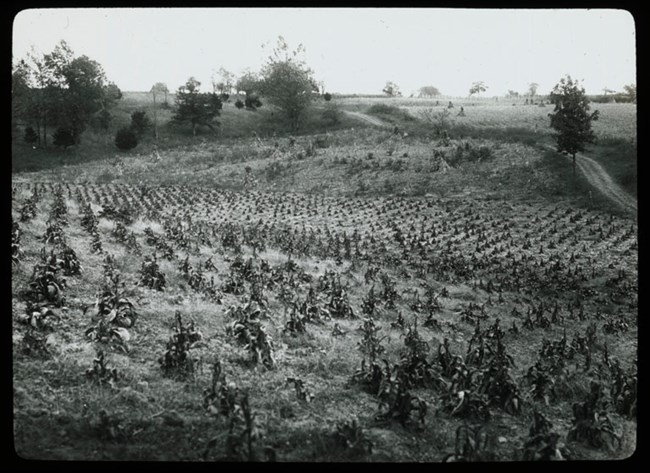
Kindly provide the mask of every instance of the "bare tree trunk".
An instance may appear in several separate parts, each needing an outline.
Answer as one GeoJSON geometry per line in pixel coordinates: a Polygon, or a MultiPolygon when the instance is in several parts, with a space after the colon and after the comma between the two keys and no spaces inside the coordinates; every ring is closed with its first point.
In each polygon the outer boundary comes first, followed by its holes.
{"type": "Polygon", "coordinates": [[[575,152],[572,156],[573,160],[573,178],[575,182],[576,174],[576,156],[575,152]]]}
{"type": "Polygon", "coordinates": [[[47,112],[44,113],[43,122],[43,147],[46,148],[47,146],[47,112]]]}
{"type": "Polygon", "coordinates": [[[38,146],[40,149],[41,145],[41,132],[40,121],[37,117],[36,122],[37,131],[38,139],[38,146]]]}
{"type": "Polygon", "coordinates": [[[154,92],[153,94],[152,93],[153,97],[154,115],[154,135],[156,142],[158,139],[157,120],[156,100],[156,96],[154,92]]]}

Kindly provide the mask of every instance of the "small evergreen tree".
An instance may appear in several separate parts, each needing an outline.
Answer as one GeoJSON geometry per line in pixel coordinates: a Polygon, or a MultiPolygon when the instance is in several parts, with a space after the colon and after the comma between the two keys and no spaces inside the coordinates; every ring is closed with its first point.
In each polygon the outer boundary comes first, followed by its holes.
{"type": "Polygon", "coordinates": [[[571,155],[573,162],[573,173],[574,179],[576,172],[576,154],[585,150],[585,144],[595,142],[595,135],[591,126],[593,121],[598,119],[598,111],[590,112],[589,102],[584,89],[568,75],[566,78],[562,78],[552,91],[549,98],[551,103],[555,105],[554,111],[549,114],[551,121],[550,125],[556,131],[555,136],[557,144],[557,151],[561,153],[571,155]]]}
{"type": "MultiPolygon", "coordinates": [[[[219,95],[215,93],[200,93],[199,88],[201,83],[191,76],[184,86],[179,87],[176,97],[176,112],[172,118],[172,122],[179,123],[189,122],[192,126],[193,135],[196,135],[198,126],[208,126],[213,132],[216,131],[213,125],[214,118],[220,115],[223,104],[219,95]]],[[[215,122],[217,126],[220,124],[215,122]]]]}
{"type": "Polygon", "coordinates": [[[128,127],[123,127],[118,130],[116,134],[115,141],[116,146],[121,150],[128,150],[133,148],[138,145],[137,137],[133,130],[128,127]]]}
{"type": "Polygon", "coordinates": [[[145,131],[151,127],[151,122],[145,111],[134,111],[131,115],[131,127],[134,132],[139,135],[142,135],[145,131]]]}

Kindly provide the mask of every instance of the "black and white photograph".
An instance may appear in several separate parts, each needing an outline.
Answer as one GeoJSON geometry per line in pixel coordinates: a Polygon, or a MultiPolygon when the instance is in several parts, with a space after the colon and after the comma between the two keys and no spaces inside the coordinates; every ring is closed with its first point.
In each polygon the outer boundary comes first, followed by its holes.
{"type": "Polygon", "coordinates": [[[149,462],[412,463],[598,462],[637,459],[638,301],[637,120],[637,29],[632,12],[613,8],[163,7],[25,8],[14,15],[11,34],[11,270],[11,360],[13,454],[22,462],[149,462]]]}

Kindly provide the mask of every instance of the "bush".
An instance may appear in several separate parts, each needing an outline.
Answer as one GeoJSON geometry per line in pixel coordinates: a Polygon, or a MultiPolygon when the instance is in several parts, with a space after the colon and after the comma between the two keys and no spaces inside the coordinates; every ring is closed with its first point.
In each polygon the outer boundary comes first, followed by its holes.
{"type": "Polygon", "coordinates": [[[328,105],[322,113],[321,116],[322,119],[327,122],[331,125],[336,125],[340,124],[342,116],[341,110],[337,107],[332,105],[328,105]]]}
{"type": "Polygon", "coordinates": [[[239,109],[241,109],[245,107],[244,102],[243,102],[239,99],[235,102],[235,106],[239,109]]]}
{"type": "Polygon", "coordinates": [[[61,146],[65,149],[70,146],[75,144],[75,134],[73,130],[69,128],[59,127],[53,136],[54,142],[52,143],[56,146],[61,146]]]}
{"type": "Polygon", "coordinates": [[[254,110],[262,106],[262,102],[260,101],[258,97],[253,95],[254,96],[247,96],[245,99],[245,107],[250,110],[254,110]]]}
{"type": "Polygon", "coordinates": [[[332,95],[329,93],[325,93],[323,96],[324,100],[329,102],[332,98],[332,95]]]}
{"type": "Polygon", "coordinates": [[[141,134],[151,127],[151,121],[146,115],[146,111],[134,111],[131,115],[131,127],[134,132],[138,134],[141,134]]]}
{"type": "Polygon", "coordinates": [[[412,115],[396,106],[379,103],[371,106],[366,112],[373,115],[379,115],[385,118],[392,118],[399,119],[405,121],[414,121],[415,119],[412,115]]]}
{"type": "Polygon", "coordinates": [[[24,136],[24,142],[32,144],[38,141],[38,136],[35,131],[32,127],[28,127],[25,129],[24,136]]]}
{"type": "Polygon", "coordinates": [[[117,131],[115,139],[115,143],[118,148],[122,150],[128,150],[134,148],[138,143],[137,138],[135,134],[131,129],[127,127],[123,127],[117,131]]]}

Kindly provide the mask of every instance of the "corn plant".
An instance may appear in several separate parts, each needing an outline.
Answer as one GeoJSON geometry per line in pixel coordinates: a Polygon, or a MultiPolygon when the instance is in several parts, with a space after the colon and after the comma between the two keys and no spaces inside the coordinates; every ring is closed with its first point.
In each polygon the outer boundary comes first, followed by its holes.
{"type": "Polygon", "coordinates": [[[590,392],[586,401],[579,403],[574,403],[573,408],[573,424],[567,435],[567,440],[586,443],[595,448],[601,448],[605,447],[612,452],[621,446],[621,439],[620,435],[616,433],[614,426],[607,412],[607,402],[604,396],[604,390],[602,385],[598,382],[592,380],[590,392]]]}
{"type": "Polygon", "coordinates": [[[114,326],[109,320],[100,319],[96,324],[89,327],[85,330],[85,335],[89,340],[97,342],[107,346],[113,350],[125,353],[129,352],[128,342],[130,339],[130,334],[126,328],[114,326]]]}
{"type": "Polygon", "coordinates": [[[163,291],[166,284],[165,274],[161,272],[155,254],[151,256],[147,256],[142,263],[140,271],[140,284],[151,289],[159,291],[163,291]]]}
{"type": "Polygon", "coordinates": [[[166,345],[167,350],[158,360],[164,373],[169,376],[183,378],[195,371],[198,361],[191,356],[190,350],[195,347],[203,338],[201,333],[195,329],[193,321],[184,326],[180,310],[175,312],[175,324],[173,328],[173,333],[166,345]]]}
{"type": "Polygon", "coordinates": [[[381,328],[380,326],[376,326],[374,319],[370,316],[364,318],[362,325],[358,330],[362,333],[362,338],[357,345],[364,358],[368,360],[369,363],[374,363],[377,359],[385,350],[385,349],[381,343],[387,336],[381,337],[377,335],[381,328]]]}
{"type": "Polygon", "coordinates": [[[373,443],[366,435],[362,427],[356,418],[337,422],[334,431],[331,435],[332,440],[337,448],[341,449],[351,456],[360,456],[372,453],[373,443]]]}
{"type": "Polygon", "coordinates": [[[18,223],[12,220],[12,229],[11,252],[11,257],[12,265],[17,265],[22,258],[24,254],[21,248],[21,243],[22,231],[19,226],[18,223]]]}
{"type": "Polygon", "coordinates": [[[298,334],[307,332],[306,325],[306,318],[297,310],[296,305],[293,305],[288,319],[285,324],[283,331],[283,333],[288,333],[295,337],[298,334]]]}
{"type": "Polygon", "coordinates": [[[244,346],[248,350],[253,364],[261,363],[268,369],[274,369],[275,365],[273,354],[273,346],[271,338],[263,328],[259,319],[260,311],[255,309],[253,304],[249,303],[244,307],[231,307],[227,313],[230,317],[236,319],[228,326],[227,331],[239,344],[244,346]]]}
{"type": "Polygon", "coordinates": [[[443,462],[482,462],[494,460],[494,456],[493,439],[482,426],[472,426],[464,424],[458,427],[456,431],[454,453],[448,454],[443,458],[443,462]]]}
{"type": "Polygon", "coordinates": [[[46,231],[42,239],[44,243],[54,245],[54,246],[65,245],[66,243],[66,239],[64,231],[59,221],[55,220],[49,220],[47,223],[46,231]]]}
{"type": "Polygon", "coordinates": [[[563,456],[562,450],[566,450],[559,444],[560,435],[552,430],[552,424],[544,415],[537,411],[534,411],[533,423],[530,428],[529,437],[525,440],[523,448],[523,461],[543,461],[566,460],[566,452],[563,456]]]}
{"type": "Polygon", "coordinates": [[[635,373],[625,374],[618,363],[613,363],[611,369],[613,374],[613,378],[610,389],[613,405],[617,413],[628,418],[635,418],[637,407],[637,376],[635,373]]]}
{"type": "Polygon", "coordinates": [[[424,426],[427,409],[427,405],[425,401],[410,392],[411,384],[409,376],[401,366],[397,366],[392,375],[389,372],[382,380],[378,395],[379,401],[379,412],[376,417],[381,420],[397,420],[404,426],[410,418],[413,411],[417,411],[417,420],[420,427],[424,426]]]}
{"type": "Polygon", "coordinates": [[[303,379],[292,377],[288,377],[285,382],[289,385],[293,385],[297,398],[302,401],[306,402],[310,402],[313,400],[314,396],[305,386],[303,379]]]}
{"type": "Polygon", "coordinates": [[[62,250],[58,255],[59,263],[60,268],[63,270],[63,274],[67,276],[73,276],[81,274],[83,268],[77,256],[75,251],[70,247],[64,244],[62,250]]]}
{"type": "Polygon", "coordinates": [[[19,210],[20,216],[19,218],[20,222],[26,222],[30,220],[36,216],[37,210],[36,204],[40,200],[38,195],[35,190],[34,193],[23,205],[19,210]]]}
{"type": "Polygon", "coordinates": [[[107,323],[120,327],[129,328],[133,326],[137,319],[138,315],[133,304],[123,294],[124,283],[120,281],[121,277],[119,273],[115,272],[110,277],[102,289],[95,302],[91,315],[92,319],[100,319],[107,323]]]}
{"type": "Polygon", "coordinates": [[[363,298],[362,303],[361,311],[365,316],[372,317],[378,316],[380,312],[380,308],[379,306],[381,302],[380,298],[375,294],[374,284],[370,289],[367,295],[363,298]]]}
{"type": "MultiPolygon", "coordinates": [[[[262,438],[262,433],[257,424],[256,415],[251,409],[249,399],[249,393],[246,391],[243,392],[233,391],[232,402],[227,405],[228,412],[222,412],[223,415],[227,417],[227,430],[225,446],[225,457],[221,460],[232,461],[258,461],[258,455],[254,444],[257,439],[262,438]]],[[[219,434],[208,441],[203,454],[203,459],[208,459],[210,452],[217,446],[222,435],[219,434]]]]}
{"type": "Polygon", "coordinates": [[[60,318],[51,308],[46,305],[39,305],[28,301],[26,304],[26,313],[17,318],[20,322],[40,331],[52,331],[54,322],[59,322],[60,318]]]}
{"type": "Polygon", "coordinates": [[[95,384],[102,385],[106,384],[112,387],[114,387],[119,378],[118,372],[116,368],[109,369],[105,360],[105,355],[103,351],[99,350],[96,357],[93,361],[93,367],[85,371],[85,377],[95,384]]]}
{"type": "Polygon", "coordinates": [[[346,289],[341,285],[338,279],[334,281],[329,302],[327,308],[330,315],[334,318],[356,318],[354,311],[350,304],[346,289]]]}
{"type": "Polygon", "coordinates": [[[25,355],[43,359],[51,356],[47,344],[45,335],[39,335],[31,325],[24,335],[21,341],[21,351],[25,355]]]}
{"type": "Polygon", "coordinates": [[[63,294],[63,290],[66,286],[65,278],[57,276],[61,263],[52,249],[48,257],[44,247],[41,252],[41,261],[35,265],[33,271],[29,284],[29,288],[22,293],[23,299],[30,302],[38,303],[45,302],[53,304],[56,307],[62,307],[65,303],[65,297],[63,294]]]}
{"type": "Polygon", "coordinates": [[[405,349],[402,351],[399,365],[410,386],[419,387],[438,385],[440,381],[440,374],[439,369],[430,363],[427,359],[429,351],[429,346],[421,337],[417,328],[417,317],[413,324],[408,325],[404,339],[404,343],[405,349]]]}
{"type": "Polygon", "coordinates": [[[218,415],[227,416],[234,412],[239,393],[239,389],[234,382],[227,382],[225,374],[222,371],[222,366],[220,360],[216,359],[213,365],[212,378],[210,389],[205,389],[203,395],[203,408],[209,413],[213,415],[218,415]]]}

